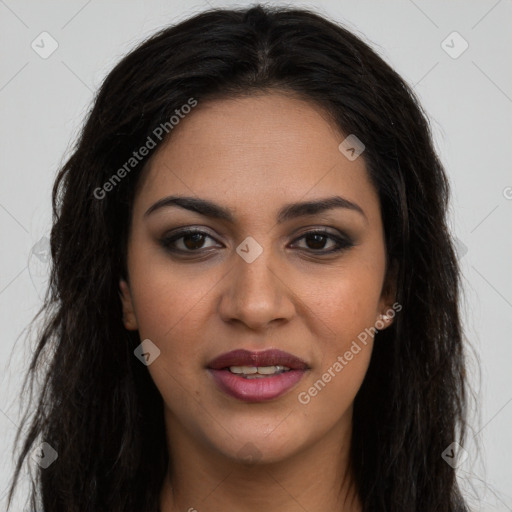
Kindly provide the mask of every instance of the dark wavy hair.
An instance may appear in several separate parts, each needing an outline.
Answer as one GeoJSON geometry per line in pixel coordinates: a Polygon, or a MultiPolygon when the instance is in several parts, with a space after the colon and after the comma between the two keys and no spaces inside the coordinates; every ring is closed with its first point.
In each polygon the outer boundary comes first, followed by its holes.
{"type": "Polygon", "coordinates": [[[368,371],[354,403],[351,455],[357,488],[365,512],[459,512],[468,510],[457,485],[455,469],[441,458],[442,452],[454,441],[464,444],[466,425],[465,351],[459,310],[460,272],[446,217],[450,190],[447,177],[433,146],[429,122],[410,86],[368,45],[344,27],[304,8],[252,6],[244,9],[210,9],[155,34],[123,58],[107,76],[97,94],[71,155],[57,175],[52,194],[51,273],[45,301],[34,320],[44,313],[44,322],[22,390],[30,377],[31,393],[38,370],[45,367],[38,403],[19,454],[9,493],[9,508],[22,465],[33,448],[44,440],[58,452],[58,459],[45,469],[30,470],[31,506],[49,512],[156,512],[169,458],[166,447],[162,399],[147,370],[132,353],[140,343],[139,333],[124,329],[118,279],[126,277],[127,237],[135,192],[149,154],[101,200],[96,193],[152,134],[192,97],[202,102],[279,90],[305,99],[324,109],[344,134],[354,134],[367,146],[362,156],[380,201],[388,260],[398,265],[396,300],[404,307],[390,327],[378,333],[368,371]]]}

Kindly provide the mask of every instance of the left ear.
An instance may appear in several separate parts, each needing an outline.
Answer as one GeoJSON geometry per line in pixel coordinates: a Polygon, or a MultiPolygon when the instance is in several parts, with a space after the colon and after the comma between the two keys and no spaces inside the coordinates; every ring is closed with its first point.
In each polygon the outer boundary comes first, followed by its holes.
{"type": "Polygon", "coordinates": [[[381,296],[379,303],[379,312],[377,320],[385,324],[383,328],[387,328],[393,321],[395,309],[391,306],[396,302],[398,271],[398,262],[394,259],[389,263],[383,286],[381,296]],[[394,313],[391,317],[390,313],[394,313]]]}
{"type": "Polygon", "coordinates": [[[138,326],[133,305],[132,297],[128,283],[122,278],[119,283],[120,293],[120,298],[122,303],[123,315],[123,321],[124,325],[127,330],[137,330],[138,326]]]}

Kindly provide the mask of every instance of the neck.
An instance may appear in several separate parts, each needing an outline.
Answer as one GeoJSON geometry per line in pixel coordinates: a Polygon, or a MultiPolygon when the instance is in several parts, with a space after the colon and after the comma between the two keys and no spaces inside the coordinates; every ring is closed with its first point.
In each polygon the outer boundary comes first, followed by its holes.
{"type": "Polygon", "coordinates": [[[268,463],[260,462],[247,464],[222,455],[205,446],[198,447],[199,443],[179,427],[169,415],[166,419],[169,451],[173,455],[160,497],[161,512],[214,512],[233,509],[234,504],[238,512],[261,512],[263,506],[266,512],[303,512],[307,510],[321,510],[327,512],[358,512],[362,510],[350,466],[350,446],[351,420],[344,425],[338,425],[320,439],[284,460],[268,463]]]}

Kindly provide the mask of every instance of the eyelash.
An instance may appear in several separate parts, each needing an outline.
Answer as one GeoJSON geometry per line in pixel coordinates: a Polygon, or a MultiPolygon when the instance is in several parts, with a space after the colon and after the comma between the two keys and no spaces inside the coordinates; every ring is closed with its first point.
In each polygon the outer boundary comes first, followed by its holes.
{"type": "MultiPolygon", "coordinates": [[[[356,245],[347,237],[341,237],[323,230],[318,229],[309,231],[303,234],[294,241],[300,240],[309,236],[319,235],[325,237],[334,241],[338,244],[337,248],[329,250],[302,249],[311,253],[321,255],[327,255],[342,252],[356,245]]],[[[170,236],[162,238],[160,242],[163,247],[168,251],[174,253],[188,254],[199,253],[202,249],[192,250],[187,250],[177,249],[171,246],[176,241],[189,235],[194,235],[196,234],[203,235],[214,240],[212,236],[203,231],[195,229],[184,229],[170,236]]]]}

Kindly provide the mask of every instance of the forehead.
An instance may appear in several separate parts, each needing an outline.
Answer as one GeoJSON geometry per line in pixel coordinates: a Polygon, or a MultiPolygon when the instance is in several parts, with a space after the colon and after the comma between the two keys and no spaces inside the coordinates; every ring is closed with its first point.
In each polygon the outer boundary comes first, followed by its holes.
{"type": "Polygon", "coordinates": [[[143,180],[137,202],[145,207],[167,195],[175,194],[194,195],[243,210],[250,209],[277,211],[280,205],[291,201],[306,200],[337,194],[360,203],[369,214],[378,214],[378,197],[368,178],[364,160],[360,157],[352,161],[346,158],[337,146],[346,138],[319,105],[280,93],[270,93],[247,97],[218,100],[201,103],[174,128],[169,139],[161,146],[150,161],[143,180]]]}

